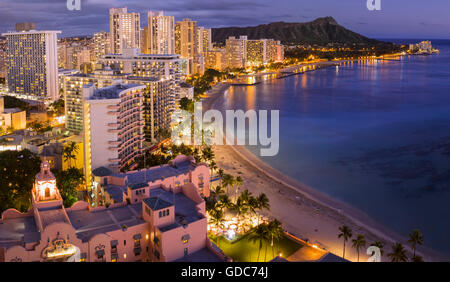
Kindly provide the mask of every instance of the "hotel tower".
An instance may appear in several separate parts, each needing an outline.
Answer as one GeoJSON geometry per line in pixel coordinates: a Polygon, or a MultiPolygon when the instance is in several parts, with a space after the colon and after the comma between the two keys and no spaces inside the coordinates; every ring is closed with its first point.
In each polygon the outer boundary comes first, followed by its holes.
{"type": "Polygon", "coordinates": [[[59,98],[58,83],[58,68],[57,61],[58,57],[57,50],[57,35],[61,31],[45,31],[27,30],[23,29],[2,34],[6,39],[7,48],[6,55],[6,76],[9,92],[17,97],[44,102],[54,101],[59,98]]]}
{"type": "Polygon", "coordinates": [[[115,54],[121,54],[124,48],[140,48],[140,13],[128,13],[126,7],[124,8],[110,8],[110,36],[111,52],[115,54]]]}
{"type": "Polygon", "coordinates": [[[148,11],[148,28],[147,30],[148,34],[146,38],[149,41],[146,45],[148,49],[145,53],[150,54],[175,54],[174,16],[164,16],[163,11],[158,12],[148,11]]]}

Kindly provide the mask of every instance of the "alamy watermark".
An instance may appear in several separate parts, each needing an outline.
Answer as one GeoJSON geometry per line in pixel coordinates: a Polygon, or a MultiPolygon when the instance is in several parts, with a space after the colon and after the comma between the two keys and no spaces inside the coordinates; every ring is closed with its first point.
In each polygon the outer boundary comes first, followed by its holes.
{"type": "Polygon", "coordinates": [[[79,10],[77,11],[81,10],[81,0],[67,0],[67,1],[66,5],[68,10],[72,11],[75,10],[79,10]]]}
{"type": "Polygon", "coordinates": [[[225,110],[225,120],[221,111],[215,110],[209,110],[203,113],[202,106],[202,102],[194,103],[194,114],[183,110],[175,111],[172,115],[172,141],[174,144],[197,145],[249,145],[253,146],[260,145],[260,156],[274,156],[278,154],[279,148],[279,110],[270,110],[270,128],[269,125],[269,116],[267,110],[249,110],[245,112],[242,110],[225,110]],[[226,132],[224,134],[224,121],[225,123],[226,132]]]}
{"type": "Polygon", "coordinates": [[[379,10],[377,11],[381,10],[381,0],[367,0],[367,9],[370,11],[379,10]]]}

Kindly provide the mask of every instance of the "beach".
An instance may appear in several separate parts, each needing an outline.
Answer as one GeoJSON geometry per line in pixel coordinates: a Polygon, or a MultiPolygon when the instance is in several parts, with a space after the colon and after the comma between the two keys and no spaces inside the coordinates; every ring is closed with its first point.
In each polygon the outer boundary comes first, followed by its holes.
{"type": "MultiPolygon", "coordinates": [[[[346,204],[288,177],[265,163],[241,146],[214,146],[217,165],[226,172],[235,176],[241,175],[244,181],[240,190],[247,189],[255,195],[265,193],[270,200],[271,208],[269,212],[263,212],[266,216],[280,220],[283,224],[283,229],[302,239],[306,239],[311,243],[316,244],[333,253],[342,256],[343,240],[338,237],[339,232],[338,228],[343,225],[349,226],[353,232],[353,239],[358,234],[364,235],[368,245],[376,241],[382,242],[384,246],[384,254],[381,261],[390,261],[386,254],[391,252],[391,245],[395,242],[401,242],[409,252],[408,257],[413,256],[406,237],[393,232],[384,226],[376,222],[360,211],[346,204]]],[[[208,98],[203,100],[203,109],[214,108],[214,104],[220,96],[224,95],[228,87],[221,85],[208,92],[208,98]]],[[[423,257],[425,261],[438,261],[445,260],[445,256],[423,246],[419,246],[417,253],[423,257]]],[[[351,238],[346,244],[346,258],[353,261],[357,261],[357,251],[352,248],[351,238]]],[[[360,261],[367,261],[366,247],[360,251],[360,261]]]]}

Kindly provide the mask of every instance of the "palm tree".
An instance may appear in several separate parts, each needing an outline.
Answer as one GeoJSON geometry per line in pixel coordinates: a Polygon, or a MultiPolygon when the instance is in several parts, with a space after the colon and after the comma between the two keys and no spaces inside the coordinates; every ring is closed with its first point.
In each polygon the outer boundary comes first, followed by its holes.
{"type": "Polygon", "coordinates": [[[275,220],[270,221],[268,225],[268,231],[271,238],[272,257],[274,257],[274,240],[277,241],[282,238],[283,235],[282,226],[281,222],[275,219],[275,220]]]}
{"type": "Polygon", "coordinates": [[[261,212],[264,209],[268,211],[270,210],[270,207],[269,200],[265,193],[261,193],[256,199],[258,203],[258,208],[261,212]]]}
{"type": "Polygon", "coordinates": [[[378,241],[373,242],[370,246],[372,246],[376,247],[380,249],[380,255],[383,255],[384,253],[384,249],[383,251],[384,246],[382,242],[378,241]]]}
{"type": "Polygon", "coordinates": [[[213,175],[213,171],[217,169],[217,165],[215,161],[213,159],[210,163],[210,175],[212,179],[213,175]]]}
{"type": "MultiPolygon", "coordinates": [[[[209,213],[209,222],[219,227],[223,227],[224,213],[221,209],[217,209],[215,210],[211,210],[209,213]]],[[[219,248],[219,240],[220,236],[217,236],[217,240],[216,244],[219,248]]]]}
{"type": "Polygon", "coordinates": [[[226,188],[227,192],[227,194],[229,194],[228,192],[228,188],[229,186],[233,186],[234,182],[235,181],[233,176],[229,174],[224,174],[222,178],[222,186],[226,188]]]}
{"type": "Polygon", "coordinates": [[[213,192],[215,196],[215,197],[219,197],[224,194],[225,194],[225,192],[222,186],[218,185],[213,189],[213,192]]]}
{"type": "Polygon", "coordinates": [[[65,161],[69,162],[69,167],[72,167],[72,160],[74,160],[76,159],[76,155],[78,152],[78,147],[76,143],[75,142],[71,142],[66,146],[64,147],[63,152],[63,156],[65,161]]]}
{"type": "MultiPolygon", "coordinates": [[[[221,179],[222,182],[223,180],[224,174],[224,170],[220,168],[218,171],[218,174],[221,179]]],[[[222,184],[223,186],[223,183],[222,184]]]]}
{"type": "Polygon", "coordinates": [[[249,241],[254,242],[259,242],[259,249],[258,253],[257,262],[259,262],[260,253],[262,248],[263,242],[267,242],[268,240],[268,228],[266,224],[261,224],[254,228],[254,229],[249,239],[249,241]]]}
{"type": "Polygon", "coordinates": [[[224,194],[219,196],[219,205],[223,210],[223,208],[232,209],[234,206],[228,195],[224,194]]]}
{"type": "Polygon", "coordinates": [[[241,176],[237,176],[235,180],[235,183],[234,183],[236,186],[236,195],[237,193],[237,192],[239,188],[239,185],[240,187],[243,183],[243,180],[241,176]]]}
{"type": "Polygon", "coordinates": [[[348,239],[352,237],[352,231],[348,226],[344,225],[340,227],[339,226],[339,231],[342,232],[338,234],[338,238],[343,238],[343,258],[345,258],[345,249],[346,241],[348,241],[348,239]]]}
{"type": "Polygon", "coordinates": [[[203,148],[201,153],[202,153],[201,159],[205,161],[206,162],[210,162],[214,160],[214,153],[211,147],[209,146],[204,148],[203,148]]]}
{"type": "Polygon", "coordinates": [[[408,241],[411,245],[412,250],[413,248],[413,257],[417,256],[416,255],[416,249],[417,245],[422,245],[423,243],[423,236],[418,229],[414,229],[412,233],[410,234],[409,235],[409,239],[408,241]]]}
{"type": "Polygon", "coordinates": [[[357,251],[357,260],[359,263],[359,259],[360,249],[366,246],[366,242],[365,238],[362,234],[358,234],[356,238],[352,240],[352,245],[357,251]]]}
{"type": "Polygon", "coordinates": [[[396,244],[392,246],[392,253],[388,253],[387,256],[390,257],[392,262],[406,262],[407,260],[406,252],[402,244],[400,243],[396,243],[396,244]]]}

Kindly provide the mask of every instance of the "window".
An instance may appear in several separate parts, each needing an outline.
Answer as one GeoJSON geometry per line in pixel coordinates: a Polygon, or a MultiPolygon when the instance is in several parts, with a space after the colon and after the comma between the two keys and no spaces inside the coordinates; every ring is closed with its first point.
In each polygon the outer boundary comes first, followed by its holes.
{"type": "Polygon", "coordinates": [[[159,211],[159,216],[161,219],[162,215],[162,211],[159,211]]]}
{"type": "Polygon", "coordinates": [[[167,209],[166,212],[166,216],[170,215],[169,214],[169,209],[167,209]]]}

